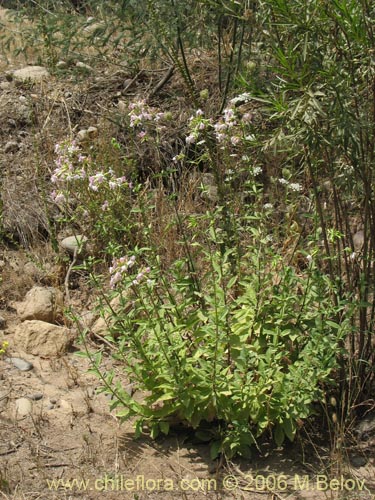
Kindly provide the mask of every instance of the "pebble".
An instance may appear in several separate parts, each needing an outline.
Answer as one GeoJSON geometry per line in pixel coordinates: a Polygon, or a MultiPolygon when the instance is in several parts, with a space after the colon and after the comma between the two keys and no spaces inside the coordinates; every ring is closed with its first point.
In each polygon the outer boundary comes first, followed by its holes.
{"type": "Polygon", "coordinates": [[[56,68],[60,69],[64,69],[67,68],[67,62],[62,60],[61,60],[56,63],[56,68]]]}
{"type": "Polygon", "coordinates": [[[50,403],[53,405],[55,405],[57,402],[58,401],[57,398],[50,398],[50,403]]]}
{"type": "Polygon", "coordinates": [[[24,417],[28,415],[32,412],[32,402],[27,398],[20,398],[15,401],[15,409],[16,417],[24,417]]]}
{"type": "Polygon", "coordinates": [[[33,369],[33,364],[21,358],[13,357],[9,358],[5,358],[5,361],[12,364],[18,369],[21,371],[25,371],[25,372],[33,369]]]}
{"type": "Polygon", "coordinates": [[[55,408],[55,405],[54,405],[50,403],[50,404],[47,405],[47,410],[51,410],[55,408]]]}
{"type": "Polygon", "coordinates": [[[30,399],[34,401],[38,401],[42,399],[43,399],[43,394],[41,393],[35,393],[33,394],[29,396],[28,395],[29,399],[30,399]]]}
{"type": "Polygon", "coordinates": [[[11,83],[7,81],[2,81],[4,82],[0,82],[0,89],[2,90],[6,90],[10,88],[11,87],[11,83]]]}
{"type": "Polygon", "coordinates": [[[87,71],[91,72],[92,70],[93,72],[93,68],[90,66],[82,62],[77,62],[76,65],[77,68],[87,71]]]}
{"type": "Polygon", "coordinates": [[[82,235],[74,235],[76,236],[71,236],[64,239],[60,242],[61,247],[68,251],[69,254],[74,255],[74,254],[77,249],[81,250],[77,253],[82,253],[84,247],[86,242],[87,242],[87,237],[82,235]]]}
{"type": "Polygon", "coordinates": [[[350,462],[352,465],[353,466],[357,468],[362,467],[366,465],[368,460],[363,456],[358,455],[350,458],[350,462]]]}
{"type": "Polygon", "coordinates": [[[87,129],[82,129],[78,132],[76,137],[79,142],[82,143],[93,139],[98,136],[98,131],[97,127],[91,126],[87,129]]]}

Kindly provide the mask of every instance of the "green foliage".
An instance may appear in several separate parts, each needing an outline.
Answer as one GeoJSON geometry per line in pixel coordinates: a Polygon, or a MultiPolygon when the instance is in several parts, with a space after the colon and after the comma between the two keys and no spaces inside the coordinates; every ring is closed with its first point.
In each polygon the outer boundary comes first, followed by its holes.
{"type": "Polygon", "coordinates": [[[252,81],[248,80],[248,91],[262,104],[264,117],[271,124],[270,131],[264,138],[264,148],[273,150],[283,158],[282,167],[292,168],[293,177],[309,179],[316,208],[317,222],[324,247],[322,259],[331,279],[338,284],[336,302],[349,297],[357,304],[356,325],[350,343],[351,370],[357,374],[358,387],[355,392],[361,394],[365,383],[372,374],[368,370],[373,351],[372,347],[375,322],[375,307],[367,305],[374,292],[374,251],[373,236],[375,229],[375,199],[373,190],[375,145],[374,132],[375,122],[374,117],[375,101],[373,89],[374,74],[373,55],[375,49],[374,26],[374,4],[364,1],[340,0],[329,2],[314,1],[310,2],[279,0],[263,0],[259,2],[258,21],[266,35],[262,40],[272,68],[270,83],[260,91],[252,81]],[[353,219],[358,219],[364,230],[364,245],[361,253],[355,250],[353,242],[353,219]]]}
{"type": "MultiPolygon", "coordinates": [[[[60,206],[64,220],[93,236],[114,259],[110,272],[111,284],[121,308],[109,307],[112,343],[129,379],[146,395],[143,402],[135,401],[115,379],[114,373],[101,373],[101,354],[92,357],[93,371],[102,378],[104,390],[115,393],[113,406],[124,419],[136,416],[136,435],[148,426],[152,437],[167,433],[176,421],[197,429],[198,436],[209,425],[212,456],[241,454],[247,457],[250,446],[269,430],[278,445],[293,439],[300,421],[311,415],[313,402],[322,398],[323,391],[340,369],[340,381],[343,385],[346,373],[355,374],[356,396],[363,392],[364,382],[371,382],[375,317],[373,302],[375,275],[375,211],[374,184],[375,131],[374,54],[375,11],[371,2],[354,0],[314,1],[265,0],[240,2],[234,0],[140,1],[101,2],[90,0],[85,11],[77,13],[68,1],[33,3],[19,12],[33,22],[22,31],[23,49],[44,46],[44,57],[53,65],[61,58],[109,60],[116,51],[117,63],[137,71],[143,64],[168,63],[176,68],[185,83],[191,107],[181,118],[181,130],[163,135],[176,116],[168,116],[138,98],[119,122],[127,137],[123,162],[113,162],[113,151],[106,160],[95,148],[85,152],[69,142],[58,147],[60,158],[53,178],[58,187],[52,197],[60,206]],[[200,205],[192,215],[178,211],[182,189],[162,198],[174,216],[157,214],[147,186],[168,184],[171,178],[203,171],[213,176],[212,186],[201,184],[201,191],[211,195],[207,216],[200,205]],[[192,59],[203,52],[216,62],[217,77],[212,89],[200,82],[192,59]],[[175,247],[180,253],[167,261],[163,253],[169,242],[156,240],[174,225],[175,247]],[[363,250],[355,251],[352,235],[354,221],[359,219],[364,229],[363,250]],[[141,186],[133,165],[138,165],[147,182],[141,186]],[[168,140],[173,144],[173,154],[161,154],[168,140]],[[229,99],[235,87],[239,95],[229,99]]],[[[2,40],[9,46],[13,35],[8,33],[2,40]]]]}
{"type": "MultiPolygon", "coordinates": [[[[113,408],[121,409],[118,414],[123,420],[136,416],[136,434],[140,434],[146,425],[154,438],[160,433],[168,434],[171,425],[178,422],[197,429],[211,422],[212,456],[223,453],[230,457],[237,453],[247,456],[258,438],[271,428],[276,444],[281,445],[286,437],[293,440],[299,421],[311,415],[313,402],[321,399],[323,386],[331,381],[340,342],[347,333],[348,323],[337,324],[336,318],[339,311],[325,295],[328,279],[312,264],[304,275],[299,275],[278,256],[267,248],[267,240],[258,232],[259,244],[250,249],[241,261],[243,277],[231,274],[230,251],[223,254],[212,246],[210,251],[200,248],[201,285],[199,289],[188,265],[188,259],[176,261],[168,271],[162,270],[153,254],[115,262],[111,270],[112,276],[120,274],[113,283],[116,290],[111,298],[119,296],[120,308],[113,312],[110,340],[118,346],[115,357],[120,361],[130,382],[145,395],[143,402],[136,401],[116,382],[113,371],[102,374],[97,359],[94,371],[106,381],[102,389],[114,394],[113,408]],[[145,270],[141,263],[152,261],[150,268],[145,270]]],[[[211,227],[212,244],[216,243],[214,223],[211,227]]]]}

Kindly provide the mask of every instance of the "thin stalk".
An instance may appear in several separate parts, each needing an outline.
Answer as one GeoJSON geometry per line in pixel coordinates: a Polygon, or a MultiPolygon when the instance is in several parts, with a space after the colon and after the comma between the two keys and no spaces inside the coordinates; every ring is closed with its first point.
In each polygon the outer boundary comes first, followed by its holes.
{"type": "Polygon", "coordinates": [[[220,115],[224,110],[229,90],[231,79],[231,74],[233,66],[233,62],[235,50],[237,34],[238,24],[238,18],[236,17],[234,21],[234,22],[231,51],[229,61],[226,81],[221,105],[219,112],[220,115]]]}

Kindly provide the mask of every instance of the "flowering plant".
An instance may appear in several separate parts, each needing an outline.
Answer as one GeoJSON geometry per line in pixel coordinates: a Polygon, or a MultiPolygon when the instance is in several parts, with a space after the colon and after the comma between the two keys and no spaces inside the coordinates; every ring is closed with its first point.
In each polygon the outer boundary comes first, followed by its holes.
{"type": "Polygon", "coordinates": [[[130,211],[133,188],[133,184],[125,173],[101,163],[90,154],[86,153],[76,141],[67,140],[55,145],[55,151],[56,157],[54,169],[51,176],[51,181],[55,188],[50,194],[50,199],[59,207],[61,219],[77,225],[81,232],[88,232],[94,236],[98,235],[97,241],[108,243],[123,242],[123,235],[129,233],[132,226],[130,211]]]}

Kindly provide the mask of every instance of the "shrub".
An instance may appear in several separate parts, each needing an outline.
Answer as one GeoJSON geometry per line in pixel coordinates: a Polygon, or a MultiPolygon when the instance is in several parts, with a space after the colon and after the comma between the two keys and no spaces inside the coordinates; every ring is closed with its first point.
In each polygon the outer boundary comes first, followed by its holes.
{"type": "Polygon", "coordinates": [[[113,294],[110,298],[117,297],[122,307],[112,313],[110,341],[116,345],[116,359],[120,360],[130,382],[144,394],[143,402],[135,401],[115,379],[113,372],[101,373],[99,353],[92,359],[94,371],[103,380],[103,390],[114,395],[113,408],[121,409],[118,414],[122,419],[136,418],[136,436],[148,427],[153,438],[160,433],[168,434],[170,426],[178,422],[198,430],[208,424],[211,430],[205,436],[211,443],[212,458],[223,452],[229,457],[238,454],[248,456],[251,445],[267,431],[272,431],[276,444],[281,445],[286,437],[292,441],[300,422],[311,414],[313,401],[319,401],[327,384],[332,382],[340,344],[348,329],[347,322],[337,323],[339,308],[333,307],[326,291],[332,285],[312,261],[304,273],[299,273],[269,249],[269,240],[260,232],[254,231],[257,242],[241,260],[242,276],[231,274],[230,250],[223,254],[216,247],[218,240],[214,222],[210,220],[211,250],[200,247],[200,273],[199,286],[187,259],[175,261],[168,271],[162,270],[155,255],[147,253],[116,259],[110,269],[113,294]]]}

